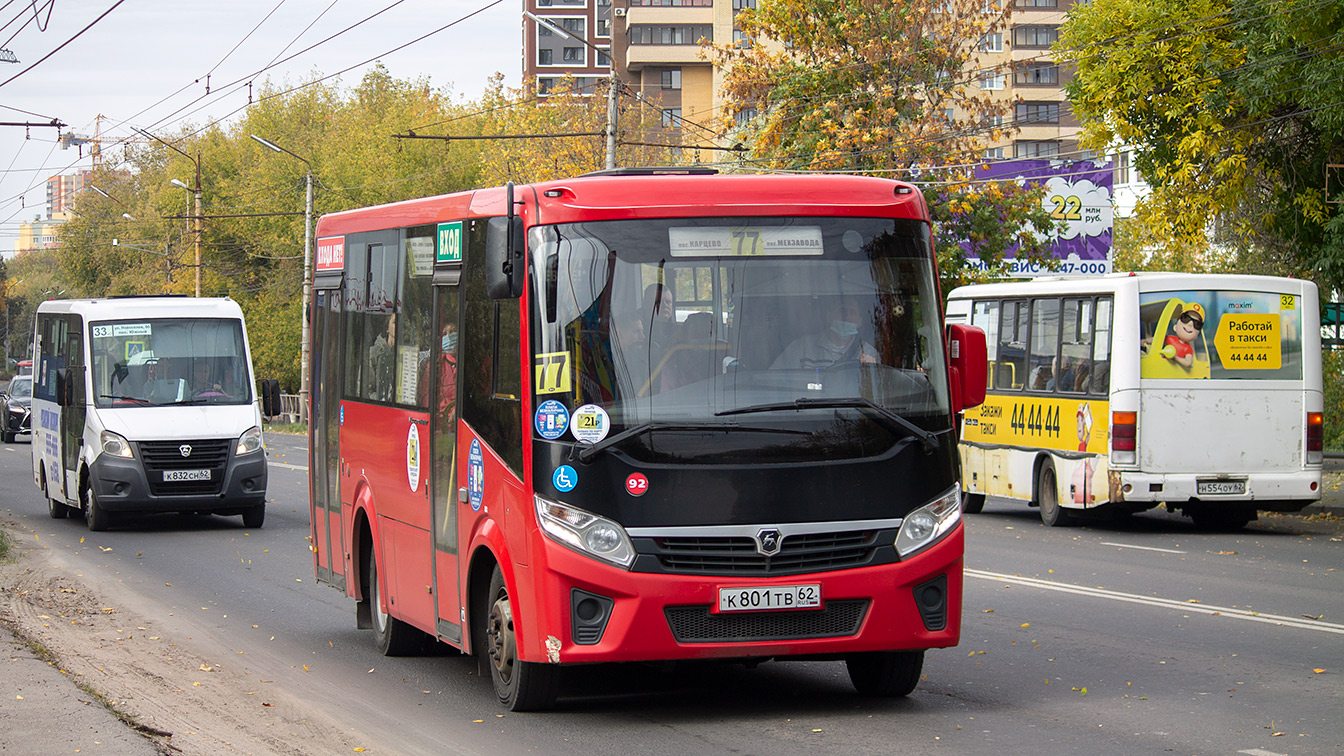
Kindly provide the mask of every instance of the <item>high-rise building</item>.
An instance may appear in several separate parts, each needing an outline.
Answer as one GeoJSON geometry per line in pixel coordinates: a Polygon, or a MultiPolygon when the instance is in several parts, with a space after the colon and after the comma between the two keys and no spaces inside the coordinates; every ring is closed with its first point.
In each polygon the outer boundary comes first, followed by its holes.
{"type": "Polygon", "coordinates": [[[69,174],[51,176],[47,180],[46,203],[46,218],[63,220],[67,218],[77,192],[89,185],[91,181],[92,171],[85,169],[69,174]]]}
{"type": "MultiPolygon", "coordinates": [[[[702,43],[738,39],[735,17],[742,9],[755,7],[758,0],[525,0],[525,10],[549,23],[524,18],[524,80],[543,96],[570,75],[581,92],[597,92],[597,81],[610,76],[613,63],[624,86],[638,94],[654,115],[652,125],[662,134],[638,133],[628,119],[620,128],[626,139],[677,140],[688,146],[714,143],[723,74],[702,56],[702,43]]],[[[1013,126],[1000,141],[989,142],[983,157],[990,160],[1021,158],[1086,158],[1077,147],[1078,126],[1063,90],[1069,74],[1050,54],[1068,9],[1078,0],[1000,0],[1012,4],[1009,26],[972,43],[978,48],[967,75],[976,78],[974,85],[1008,108],[999,125],[1013,126]]],[[[986,12],[995,12],[996,1],[986,3],[986,12]]]]}

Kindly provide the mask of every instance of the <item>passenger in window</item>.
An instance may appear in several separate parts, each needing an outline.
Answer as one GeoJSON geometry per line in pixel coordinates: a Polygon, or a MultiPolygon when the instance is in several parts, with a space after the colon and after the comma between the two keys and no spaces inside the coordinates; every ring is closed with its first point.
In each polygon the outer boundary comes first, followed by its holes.
{"type": "Polygon", "coordinates": [[[821,368],[847,362],[878,363],[878,353],[875,347],[860,337],[859,328],[863,320],[862,307],[856,298],[841,297],[832,301],[825,310],[826,325],[821,331],[800,336],[787,346],[772,364],[771,369],[821,368]]]}
{"type": "Polygon", "coordinates": [[[650,326],[646,335],[653,353],[661,357],[677,338],[678,325],[676,319],[674,299],[671,290],[660,283],[653,283],[645,287],[643,300],[646,307],[650,307],[650,326]]]}
{"type": "Polygon", "coordinates": [[[369,384],[370,398],[389,402],[393,396],[395,368],[396,320],[395,314],[388,317],[386,331],[378,335],[369,349],[369,367],[371,372],[369,384]]]}
{"type": "Polygon", "coordinates": [[[668,354],[668,358],[659,376],[661,389],[665,391],[709,378],[717,372],[721,357],[714,336],[714,316],[708,312],[696,312],[689,315],[679,330],[678,338],[668,354]]]}

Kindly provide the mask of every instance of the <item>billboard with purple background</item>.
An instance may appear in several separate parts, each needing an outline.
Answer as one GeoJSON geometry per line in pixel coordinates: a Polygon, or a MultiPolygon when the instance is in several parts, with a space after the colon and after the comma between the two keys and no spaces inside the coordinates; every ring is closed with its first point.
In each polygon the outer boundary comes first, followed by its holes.
{"type": "MultiPolygon", "coordinates": [[[[1009,160],[982,165],[975,170],[975,181],[1014,180],[1023,183],[1045,185],[1044,205],[1054,219],[1063,222],[1063,231],[1054,236],[1052,257],[1060,260],[1059,270],[1053,271],[1025,262],[1015,261],[1015,249],[1007,252],[1009,274],[1017,278],[1045,275],[1082,276],[1110,273],[1112,269],[1113,207],[1112,201],[1113,171],[1110,163],[1100,164],[1089,161],[1042,160],[1009,160]]],[[[968,262],[977,269],[985,267],[977,257],[968,257],[968,262]]]]}

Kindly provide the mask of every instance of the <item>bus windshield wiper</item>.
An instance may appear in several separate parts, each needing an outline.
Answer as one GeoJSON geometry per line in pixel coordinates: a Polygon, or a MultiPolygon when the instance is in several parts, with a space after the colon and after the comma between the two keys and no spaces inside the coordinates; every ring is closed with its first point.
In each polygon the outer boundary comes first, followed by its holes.
{"type": "Polygon", "coordinates": [[[130,402],[135,402],[144,405],[149,404],[149,399],[138,397],[126,397],[126,395],[118,394],[98,394],[99,400],[108,400],[130,402]]]}
{"type": "Polygon", "coordinates": [[[593,444],[583,446],[578,455],[581,462],[588,462],[595,456],[606,449],[648,432],[668,430],[677,431],[714,431],[738,428],[737,423],[674,423],[655,421],[651,421],[632,426],[621,432],[593,444]]]}
{"type": "Polygon", "coordinates": [[[874,414],[880,422],[889,428],[902,430],[916,436],[928,452],[937,448],[935,434],[916,425],[897,413],[889,409],[864,398],[799,398],[791,401],[747,406],[725,410],[715,413],[715,417],[762,412],[788,410],[840,408],[851,408],[865,410],[874,414]]]}

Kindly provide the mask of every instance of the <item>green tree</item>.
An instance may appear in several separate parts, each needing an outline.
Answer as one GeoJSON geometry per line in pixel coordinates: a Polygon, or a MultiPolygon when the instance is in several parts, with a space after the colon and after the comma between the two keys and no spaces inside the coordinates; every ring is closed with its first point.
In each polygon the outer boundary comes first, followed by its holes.
{"type": "Polygon", "coordinates": [[[726,69],[723,91],[726,100],[723,127],[751,149],[745,167],[853,172],[918,177],[938,228],[940,268],[946,288],[972,278],[960,242],[965,241],[997,272],[1005,252],[1016,243],[1019,256],[1041,261],[1045,253],[1044,240],[1054,223],[1040,204],[1041,189],[1004,182],[987,185],[974,181],[970,166],[977,165],[986,142],[1004,135],[999,123],[1011,104],[981,92],[974,45],[985,34],[1005,27],[1007,15],[986,12],[981,0],[762,0],[756,10],[743,10],[736,19],[744,39],[712,47],[711,58],[726,69]]]}
{"type": "Polygon", "coordinates": [[[1067,92],[1083,127],[1082,145],[1100,151],[1126,144],[1134,149],[1136,166],[1154,190],[1139,204],[1129,234],[1134,265],[1161,265],[1188,270],[1223,269],[1288,273],[1313,277],[1327,290],[1344,285],[1344,224],[1336,201],[1344,199],[1344,176],[1337,175],[1329,186],[1325,164],[1344,160],[1344,0],[1290,0],[1271,6],[1249,0],[1099,0],[1072,7],[1055,54],[1078,68],[1067,92]]]}

